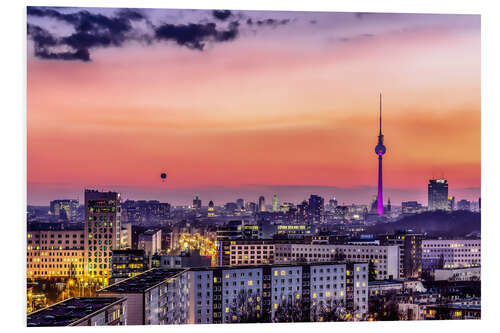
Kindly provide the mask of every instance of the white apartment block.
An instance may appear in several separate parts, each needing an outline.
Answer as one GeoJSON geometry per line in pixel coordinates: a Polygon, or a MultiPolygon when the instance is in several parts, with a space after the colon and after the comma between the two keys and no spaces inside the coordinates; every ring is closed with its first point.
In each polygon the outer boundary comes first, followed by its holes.
{"type": "Polygon", "coordinates": [[[138,240],[138,248],[143,250],[147,256],[151,256],[161,251],[161,230],[147,230],[147,231],[139,235],[138,240]]]}
{"type": "Polygon", "coordinates": [[[442,269],[434,269],[434,281],[476,281],[481,280],[481,266],[476,266],[474,267],[448,268],[442,269]]]}
{"type": "Polygon", "coordinates": [[[401,248],[397,245],[359,244],[349,244],[345,245],[331,244],[315,244],[256,242],[244,242],[232,241],[229,247],[229,251],[224,255],[229,257],[228,261],[231,266],[248,265],[301,263],[328,262],[337,260],[339,255],[344,256],[347,261],[373,262],[375,269],[375,278],[379,280],[392,279],[400,278],[402,266],[401,258],[401,248]]]}
{"type": "Polygon", "coordinates": [[[400,274],[400,250],[398,245],[350,245],[328,244],[284,244],[275,244],[275,256],[274,263],[279,264],[309,262],[324,262],[333,261],[341,255],[347,262],[372,262],[375,270],[375,279],[379,280],[394,279],[399,278],[400,274]]]}
{"type": "Polygon", "coordinates": [[[187,323],[187,317],[189,302],[188,298],[187,279],[187,270],[180,269],[172,270],[165,270],[153,269],[131,278],[123,280],[98,291],[99,297],[119,297],[127,299],[127,325],[154,325],[183,324],[187,323]]]}
{"type": "Polygon", "coordinates": [[[481,264],[481,239],[460,239],[456,240],[438,239],[432,240],[422,240],[422,267],[424,271],[431,271],[435,269],[448,268],[454,268],[480,266],[481,264]]]}
{"type": "Polygon", "coordinates": [[[272,320],[279,306],[286,300],[299,301],[304,316],[313,320],[314,311],[319,307],[328,305],[345,308],[349,312],[351,320],[361,320],[365,318],[368,311],[368,263],[331,263],[251,266],[241,267],[218,267],[169,270],[153,269],[132,278],[124,280],[100,290],[98,295],[108,297],[126,297],[128,306],[127,320],[129,325],[164,324],[181,324],[185,323],[200,324],[237,322],[241,320],[238,313],[240,306],[244,306],[244,315],[252,314],[264,321],[272,320]]]}

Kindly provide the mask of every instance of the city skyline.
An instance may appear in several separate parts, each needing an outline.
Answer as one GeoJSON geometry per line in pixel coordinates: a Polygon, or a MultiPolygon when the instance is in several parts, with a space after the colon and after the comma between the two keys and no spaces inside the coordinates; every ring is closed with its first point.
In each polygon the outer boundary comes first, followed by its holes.
{"type": "MultiPolygon", "coordinates": [[[[107,48],[97,44],[87,49],[90,61],[45,59],[55,50],[41,47],[35,26],[45,29],[52,36],[72,34],[71,18],[80,15],[82,8],[54,9],[60,16],[41,8],[29,12],[28,65],[28,204],[46,204],[53,199],[82,197],[84,188],[119,191],[126,199],[156,199],[174,204],[189,203],[195,194],[219,204],[242,197],[254,201],[262,194],[269,200],[277,193],[281,201],[299,202],[314,193],[328,199],[334,196],[341,202],[369,203],[371,196],[376,194],[377,162],[373,154],[373,134],[378,128],[377,96],[380,91],[384,94],[384,129],[391,151],[384,158],[384,197],[396,205],[401,201],[414,200],[425,203],[427,179],[444,174],[450,184],[450,195],[476,201],[480,194],[480,19],[478,15],[388,14],[232,11],[220,16],[210,11],[176,10],[137,10],[143,19],[131,21],[132,32],[149,32],[148,27],[136,27],[140,23],[151,22],[158,40],[148,43],[126,34],[107,48]],[[187,42],[176,33],[188,24],[203,25],[215,23],[217,28],[187,42]],[[160,27],[174,29],[159,39],[160,27]],[[162,171],[168,174],[165,183],[159,179],[162,171]],[[220,32],[226,32],[227,39],[221,39],[220,32]]],[[[88,10],[90,17],[129,18],[118,10],[93,8],[88,10]]]]}

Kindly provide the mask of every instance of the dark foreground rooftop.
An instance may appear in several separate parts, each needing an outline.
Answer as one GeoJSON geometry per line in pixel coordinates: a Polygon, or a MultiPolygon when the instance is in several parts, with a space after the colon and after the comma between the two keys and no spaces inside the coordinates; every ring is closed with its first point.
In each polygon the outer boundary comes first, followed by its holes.
{"type": "Polygon", "coordinates": [[[122,298],[114,297],[77,297],[69,299],[32,313],[27,316],[27,327],[48,326],[72,326],[88,316],[105,309],[107,307],[123,300],[122,298]]]}
{"type": "Polygon", "coordinates": [[[142,293],[155,286],[163,282],[167,279],[173,277],[178,274],[186,270],[184,269],[151,269],[141,274],[131,278],[121,281],[102,289],[97,292],[102,293],[142,293]]]}

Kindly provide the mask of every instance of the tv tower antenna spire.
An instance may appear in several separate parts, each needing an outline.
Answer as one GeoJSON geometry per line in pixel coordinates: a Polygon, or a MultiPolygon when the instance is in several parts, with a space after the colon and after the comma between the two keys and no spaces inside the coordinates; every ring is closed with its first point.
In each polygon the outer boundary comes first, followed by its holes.
{"type": "Polygon", "coordinates": [[[379,97],[379,135],[382,135],[382,115],[381,117],[382,109],[382,96],[380,92],[379,97]]]}
{"type": "Polygon", "coordinates": [[[380,92],[379,97],[379,130],[378,143],[374,150],[377,155],[379,164],[378,169],[378,182],[377,205],[377,212],[380,216],[384,214],[383,199],[383,194],[382,171],[382,157],[386,152],[386,148],[383,142],[384,137],[382,133],[382,115],[381,117],[382,109],[382,96],[380,92]]]}

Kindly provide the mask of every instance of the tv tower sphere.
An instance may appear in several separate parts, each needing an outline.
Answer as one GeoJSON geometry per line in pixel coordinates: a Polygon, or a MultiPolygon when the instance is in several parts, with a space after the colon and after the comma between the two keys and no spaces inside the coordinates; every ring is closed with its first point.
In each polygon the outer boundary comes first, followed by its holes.
{"type": "Polygon", "coordinates": [[[386,147],[381,143],[379,143],[375,148],[375,153],[380,156],[384,155],[386,152],[386,147]]]}

